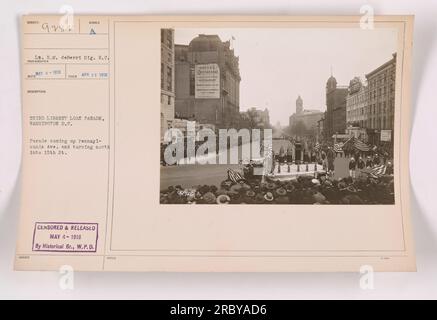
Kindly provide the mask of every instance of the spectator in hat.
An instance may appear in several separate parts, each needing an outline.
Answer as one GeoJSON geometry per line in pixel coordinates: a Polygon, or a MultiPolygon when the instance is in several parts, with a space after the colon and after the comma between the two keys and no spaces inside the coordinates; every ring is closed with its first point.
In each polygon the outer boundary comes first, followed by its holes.
{"type": "Polygon", "coordinates": [[[320,162],[318,163],[322,164],[323,168],[323,170],[327,170],[326,154],[324,150],[322,150],[320,154],[320,162]]]}
{"type": "Polygon", "coordinates": [[[393,165],[392,161],[387,161],[386,170],[385,174],[389,175],[393,175],[394,172],[393,165]]]}
{"type": "Polygon", "coordinates": [[[310,161],[312,162],[316,162],[316,155],[315,151],[311,151],[310,156],[311,154],[310,161]]]}
{"type": "Polygon", "coordinates": [[[355,159],[358,165],[359,160],[361,157],[359,152],[357,151],[353,151],[352,155],[355,159]]]}
{"type": "Polygon", "coordinates": [[[350,177],[355,178],[356,178],[356,170],[357,164],[353,156],[350,160],[349,165],[349,173],[350,177]]]}
{"type": "Polygon", "coordinates": [[[371,168],[373,165],[373,163],[370,156],[367,156],[366,164],[366,168],[371,168]]]}
{"type": "Polygon", "coordinates": [[[359,177],[361,176],[361,172],[366,166],[364,161],[362,157],[360,156],[358,157],[357,166],[357,172],[358,170],[357,176],[359,177]]]}
{"type": "Polygon", "coordinates": [[[292,149],[293,148],[289,147],[287,149],[287,162],[290,163],[293,161],[292,156],[292,149]]]}
{"type": "Polygon", "coordinates": [[[373,161],[373,165],[378,166],[380,163],[380,159],[378,154],[376,153],[374,156],[373,161]]]}
{"type": "Polygon", "coordinates": [[[366,166],[364,161],[362,157],[360,156],[358,157],[358,161],[357,166],[359,170],[360,168],[360,170],[365,168],[365,166],[366,166]]]}
{"type": "Polygon", "coordinates": [[[335,152],[329,147],[328,146],[327,158],[328,168],[327,168],[329,173],[332,175],[334,172],[334,160],[336,156],[335,152]]]}
{"type": "Polygon", "coordinates": [[[282,164],[284,162],[285,158],[285,151],[283,146],[281,146],[279,152],[279,163],[282,164]]]}

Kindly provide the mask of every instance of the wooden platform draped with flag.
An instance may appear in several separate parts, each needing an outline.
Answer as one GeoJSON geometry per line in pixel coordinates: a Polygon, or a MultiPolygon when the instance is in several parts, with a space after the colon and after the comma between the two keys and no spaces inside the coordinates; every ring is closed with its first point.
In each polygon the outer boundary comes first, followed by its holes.
{"type": "Polygon", "coordinates": [[[370,177],[374,178],[378,178],[385,174],[387,169],[386,165],[382,164],[383,165],[374,166],[376,167],[362,169],[361,172],[362,173],[368,174],[370,177]]]}
{"type": "Polygon", "coordinates": [[[343,152],[345,148],[352,147],[359,151],[364,152],[368,152],[372,150],[373,150],[372,146],[352,136],[352,137],[345,142],[334,143],[334,144],[333,148],[335,152],[343,152]]]}
{"type": "Polygon", "coordinates": [[[373,149],[372,148],[370,145],[369,145],[356,138],[353,138],[352,141],[354,147],[358,150],[363,152],[367,152],[373,149]]]}

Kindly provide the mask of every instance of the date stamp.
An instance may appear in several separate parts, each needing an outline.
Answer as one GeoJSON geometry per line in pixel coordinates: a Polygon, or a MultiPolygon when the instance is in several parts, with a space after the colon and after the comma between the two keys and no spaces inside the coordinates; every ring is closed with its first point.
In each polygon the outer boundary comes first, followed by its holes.
{"type": "Polygon", "coordinates": [[[94,253],[97,251],[98,231],[98,223],[86,223],[64,222],[36,222],[34,229],[32,247],[32,251],[45,252],[83,253],[94,253]]]}

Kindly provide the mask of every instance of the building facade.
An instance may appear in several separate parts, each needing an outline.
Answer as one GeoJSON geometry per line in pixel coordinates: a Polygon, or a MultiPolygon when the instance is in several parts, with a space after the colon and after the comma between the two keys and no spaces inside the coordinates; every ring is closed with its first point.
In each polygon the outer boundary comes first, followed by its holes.
{"type": "Polygon", "coordinates": [[[324,112],[314,109],[304,109],[303,100],[300,95],[299,95],[296,101],[296,112],[289,117],[289,126],[292,131],[299,123],[303,125],[304,131],[315,134],[317,131],[318,121],[323,118],[324,112]]]}
{"type": "Polygon", "coordinates": [[[163,141],[166,130],[173,126],[175,111],[175,81],[174,77],[175,73],[174,62],[175,57],[174,52],[174,30],[170,29],[161,29],[161,141],[163,141]]]}
{"type": "Polygon", "coordinates": [[[395,87],[396,67],[396,53],[391,59],[366,75],[366,84],[358,76],[350,81],[346,106],[346,111],[347,133],[367,142],[374,144],[379,144],[380,140],[381,130],[387,131],[384,133],[390,135],[390,131],[392,131],[394,126],[395,87]]]}
{"type": "Polygon", "coordinates": [[[374,130],[393,130],[394,125],[395,89],[396,67],[396,53],[394,53],[392,59],[382,65],[369,73],[366,76],[368,87],[368,97],[366,117],[367,119],[365,127],[374,130]]]}
{"type": "Polygon", "coordinates": [[[222,128],[235,126],[239,118],[240,106],[239,102],[240,86],[239,58],[235,56],[234,50],[230,48],[230,41],[221,42],[220,36],[200,34],[187,45],[176,45],[175,50],[176,86],[175,111],[176,117],[192,120],[202,123],[209,123],[218,128],[222,128]]]}
{"type": "Polygon", "coordinates": [[[338,86],[335,78],[332,75],[328,80],[326,86],[326,103],[327,109],[325,121],[325,134],[327,138],[331,138],[335,134],[341,134],[345,133],[346,129],[346,100],[348,93],[348,86],[338,86]]]}
{"type": "Polygon", "coordinates": [[[356,77],[350,81],[346,103],[346,119],[347,127],[360,127],[362,128],[366,126],[367,116],[366,110],[366,106],[368,101],[368,93],[367,86],[363,83],[359,77],[356,77]]]}

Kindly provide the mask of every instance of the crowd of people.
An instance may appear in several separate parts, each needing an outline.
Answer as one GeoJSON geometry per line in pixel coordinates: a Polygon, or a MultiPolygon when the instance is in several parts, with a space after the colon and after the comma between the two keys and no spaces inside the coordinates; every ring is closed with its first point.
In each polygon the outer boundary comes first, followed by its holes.
{"type": "Polygon", "coordinates": [[[179,185],[168,187],[160,192],[160,203],[165,204],[394,204],[394,186],[392,157],[388,151],[374,147],[366,152],[346,145],[340,152],[334,146],[326,144],[317,144],[312,141],[293,141],[294,145],[299,144],[303,146],[301,156],[294,155],[294,150],[290,147],[286,148],[282,147],[276,152],[272,151],[272,160],[275,164],[292,163],[298,164],[307,163],[317,163],[323,166],[323,171],[310,175],[303,175],[287,181],[276,181],[271,177],[254,176],[246,166],[240,179],[231,179],[230,175],[218,185],[201,185],[188,188],[184,188],[179,185]],[[336,178],[334,161],[338,157],[348,158],[349,177],[336,178]]]}
{"type": "Polygon", "coordinates": [[[190,188],[183,188],[179,186],[170,186],[160,192],[160,204],[394,204],[394,191],[393,176],[388,174],[375,178],[365,174],[357,178],[349,177],[338,179],[324,175],[318,177],[310,176],[301,176],[296,179],[287,181],[276,181],[270,180],[264,181],[260,178],[248,179],[243,179],[233,182],[230,178],[223,180],[219,186],[211,185],[201,185],[190,188]]]}
{"type": "Polygon", "coordinates": [[[291,148],[284,150],[283,146],[278,152],[274,154],[274,159],[275,163],[317,163],[323,166],[323,170],[327,172],[327,175],[334,176],[335,168],[334,162],[336,157],[343,157],[348,159],[349,177],[356,178],[364,172],[368,173],[370,169],[383,165],[385,166],[384,170],[387,170],[387,174],[393,174],[393,162],[388,157],[387,153],[380,154],[374,151],[363,152],[358,150],[346,150],[339,152],[330,146],[326,146],[317,151],[312,150],[305,151],[303,154],[303,161],[293,159],[291,148]]]}
{"type": "MultiPolygon", "coordinates": [[[[389,175],[393,173],[393,164],[392,160],[375,152],[369,152],[365,153],[361,152],[354,153],[347,153],[349,154],[342,153],[340,157],[350,157],[348,164],[349,173],[350,177],[355,178],[359,176],[364,172],[367,173],[373,168],[380,167],[382,164],[384,167],[384,172],[389,175]]],[[[321,153],[319,161],[323,166],[323,169],[330,175],[334,175],[335,170],[334,159],[338,156],[335,152],[328,148],[327,152],[323,151],[321,153]]]]}

